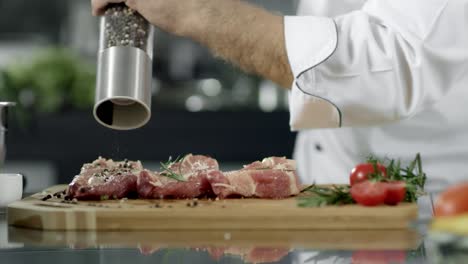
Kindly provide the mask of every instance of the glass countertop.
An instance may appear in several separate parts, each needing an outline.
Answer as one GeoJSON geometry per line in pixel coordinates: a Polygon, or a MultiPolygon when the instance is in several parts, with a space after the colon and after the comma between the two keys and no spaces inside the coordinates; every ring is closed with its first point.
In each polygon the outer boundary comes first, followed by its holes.
{"type": "Polygon", "coordinates": [[[432,204],[429,196],[419,202],[420,220],[407,230],[364,230],[336,231],[331,230],[299,231],[260,231],[256,230],[232,231],[157,231],[121,232],[64,232],[24,229],[7,226],[6,212],[0,212],[0,263],[14,264],[19,263],[98,263],[102,264],[115,263],[242,263],[468,263],[468,250],[462,248],[468,246],[467,239],[450,236],[431,236],[426,229],[432,215],[432,204]]]}

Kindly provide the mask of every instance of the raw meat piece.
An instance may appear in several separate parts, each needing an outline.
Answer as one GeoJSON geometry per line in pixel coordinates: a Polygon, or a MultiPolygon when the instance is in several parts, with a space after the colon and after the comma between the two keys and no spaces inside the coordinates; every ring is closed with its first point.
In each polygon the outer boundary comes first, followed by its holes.
{"type": "Polygon", "coordinates": [[[208,172],[220,169],[216,160],[206,156],[189,154],[180,161],[172,164],[167,168],[171,171],[153,172],[146,170],[142,171],[139,176],[137,186],[138,193],[140,198],[154,199],[171,198],[193,198],[203,196],[207,196],[212,194],[211,186],[207,179],[208,172]],[[186,181],[179,181],[163,175],[171,174],[170,172],[180,175],[186,181]]]}
{"type": "Polygon", "coordinates": [[[246,170],[270,169],[287,170],[291,170],[295,171],[296,169],[296,162],[293,160],[287,159],[284,157],[269,157],[267,158],[266,158],[261,161],[256,161],[248,165],[245,165],[243,169],[246,170]]]}
{"type": "Polygon", "coordinates": [[[286,159],[287,158],[271,157],[265,159],[261,162],[258,161],[246,166],[242,170],[223,173],[220,171],[213,171],[208,174],[208,179],[215,194],[221,198],[235,197],[239,196],[244,197],[273,198],[285,198],[290,196],[299,194],[300,190],[299,183],[295,167],[295,161],[286,159]]]}
{"type": "Polygon", "coordinates": [[[105,159],[100,157],[92,163],[84,164],[79,175],[77,175],[69,185],[67,191],[67,195],[71,198],[75,198],[79,200],[121,199],[122,198],[136,195],[136,191],[137,175],[144,169],[140,161],[128,161],[128,160],[117,162],[110,159],[105,159]]]}

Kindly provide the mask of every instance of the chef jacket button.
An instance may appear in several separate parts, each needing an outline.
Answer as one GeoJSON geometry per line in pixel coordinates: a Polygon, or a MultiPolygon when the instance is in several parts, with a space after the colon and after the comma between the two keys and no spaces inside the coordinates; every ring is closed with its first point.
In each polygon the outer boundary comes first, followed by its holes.
{"type": "Polygon", "coordinates": [[[318,143],[315,144],[315,149],[319,152],[321,152],[323,150],[322,146],[318,143]]]}

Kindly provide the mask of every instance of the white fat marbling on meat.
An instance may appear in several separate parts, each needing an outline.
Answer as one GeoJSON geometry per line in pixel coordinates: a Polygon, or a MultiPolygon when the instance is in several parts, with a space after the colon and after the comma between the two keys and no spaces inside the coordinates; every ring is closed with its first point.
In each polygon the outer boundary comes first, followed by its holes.
{"type": "Polygon", "coordinates": [[[164,186],[162,182],[160,181],[150,181],[149,183],[153,186],[158,187],[162,187],[164,186]]]}
{"type": "Polygon", "coordinates": [[[201,162],[200,160],[199,160],[194,163],[190,165],[192,165],[192,169],[195,171],[207,170],[211,167],[205,162],[201,162]]]}
{"type": "Polygon", "coordinates": [[[286,174],[288,175],[290,183],[290,194],[298,194],[300,192],[297,185],[297,180],[296,175],[294,171],[287,171],[286,174]]]}
{"type": "Polygon", "coordinates": [[[223,187],[231,190],[234,191],[236,190],[235,186],[229,185],[231,184],[219,183],[216,183],[212,184],[212,186],[217,187],[223,187]]]}
{"type": "Polygon", "coordinates": [[[244,196],[249,197],[255,195],[257,185],[250,174],[250,171],[241,171],[233,173],[228,173],[226,176],[228,177],[230,184],[234,187],[236,192],[244,196]]]}
{"type": "Polygon", "coordinates": [[[89,178],[87,183],[91,186],[101,185],[101,184],[105,183],[105,177],[99,177],[93,176],[89,178]]]}
{"type": "Polygon", "coordinates": [[[273,159],[271,158],[265,158],[262,160],[262,164],[267,168],[271,168],[275,165],[273,159]]]}

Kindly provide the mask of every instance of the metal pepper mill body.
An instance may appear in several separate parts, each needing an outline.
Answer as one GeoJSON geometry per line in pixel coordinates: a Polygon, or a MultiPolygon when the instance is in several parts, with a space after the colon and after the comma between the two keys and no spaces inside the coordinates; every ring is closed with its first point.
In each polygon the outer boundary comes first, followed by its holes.
{"type": "Polygon", "coordinates": [[[8,112],[10,108],[16,105],[16,103],[12,102],[0,102],[0,165],[1,167],[4,163],[6,154],[6,135],[8,131],[8,112]]]}
{"type": "Polygon", "coordinates": [[[101,20],[100,31],[100,49],[98,55],[98,62],[94,116],[99,123],[112,129],[125,130],[135,129],[143,126],[150,120],[151,114],[152,80],[152,64],[154,29],[150,23],[135,11],[130,9],[123,4],[109,5],[101,20]]]}

